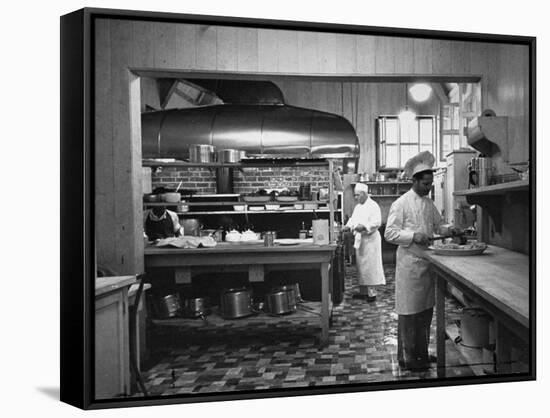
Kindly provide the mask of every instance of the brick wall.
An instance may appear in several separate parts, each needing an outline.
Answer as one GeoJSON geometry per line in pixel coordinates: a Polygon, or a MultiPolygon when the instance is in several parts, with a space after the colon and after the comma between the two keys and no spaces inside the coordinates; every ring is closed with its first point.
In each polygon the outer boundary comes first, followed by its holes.
{"type": "MultiPolygon", "coordinates": [[[[327,168],[311,167],[273,167],[267,168],[248,167],[240,169],[234,169],[234,193],[243,194],[251,193],[263,188],[286,188],[298,190],[301,183],[311,184],[311,190],[316,192],[319,188],[328,187],[328,172],[327,168]]],[[[152,189],[162,186],[176,188],[181,180],[181,189],[192,189],[201,194],[211,194],[216,193],[216,169],[198,168],[166,167],[152,174],[152,189]]]]}

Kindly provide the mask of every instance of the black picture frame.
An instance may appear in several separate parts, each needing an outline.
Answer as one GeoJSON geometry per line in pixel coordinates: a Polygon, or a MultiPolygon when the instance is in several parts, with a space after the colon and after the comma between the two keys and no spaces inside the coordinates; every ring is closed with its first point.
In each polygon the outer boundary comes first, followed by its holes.
{"type": "Polygon", "coordinates": [[[536,143],[536,39],[532,37],[358,26],[226,17],[120,10],[85,8],[61,17],[61,218],[65,220],[61,225],[61,333],[60,337],[61,383],[61,401],[85,409],[91,409],[277,397],[354,392],[409,388],[536,380],[536,211],[536,169],[535,165],[536,143]],[[477,42],[526,45],[529,49],[529,93],[528,108],[530,176],[529,196],[530,200],[530,282],[529,373],[463,378],[433,379],[422,381],[340,385],[283,390],[241,391],[237,393],[212,393],[189,396],[184,395],[140,398],[133,397],[96,400],[93,395],[94,286],[96,261],[94,238],[96,230],[94,223],[95,216],[94,195],[95,186],[94,107],[94,22],[97,18],[187,23],[206,25],[227,25],[240,27],[314,31],[421,39],[431,38],[448,41],[477,42]]]}

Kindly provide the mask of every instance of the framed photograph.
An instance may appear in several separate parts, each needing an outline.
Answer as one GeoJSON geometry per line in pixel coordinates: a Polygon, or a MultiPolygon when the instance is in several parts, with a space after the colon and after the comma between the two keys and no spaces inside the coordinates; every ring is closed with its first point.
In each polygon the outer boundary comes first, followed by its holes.
{"type": "Polygon", "coordinates": [[[536,374],[535,281],[535,37],[327,24],[104,9],[82,9],[61,17],[61,233],[61,401],[87,409],[534,380],[536,374]]]}

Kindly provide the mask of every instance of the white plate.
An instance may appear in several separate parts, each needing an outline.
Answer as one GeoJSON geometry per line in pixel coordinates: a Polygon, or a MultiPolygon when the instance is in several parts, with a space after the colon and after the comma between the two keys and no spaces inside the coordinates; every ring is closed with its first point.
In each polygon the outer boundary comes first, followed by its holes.
{"type": "Polygon", "coordinates": [[[265,209],[264,206],[249,206],[249,210],[252,211],[263,211],[265,209]]]}

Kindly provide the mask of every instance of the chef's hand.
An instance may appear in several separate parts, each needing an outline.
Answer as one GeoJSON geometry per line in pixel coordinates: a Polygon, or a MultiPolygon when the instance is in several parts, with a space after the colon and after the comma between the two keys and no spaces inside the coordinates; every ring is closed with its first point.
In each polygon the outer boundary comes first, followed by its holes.
{"type": "Polygon", "coordinates": [[[464,232],[461,228],[455,227],[451,227],[450,226],[449,231],[452,237],[453,236],[464,234],[462,233],[464,232]]]}
{"type": "Polygon", "coordinates": [[[366,231],[366,227],[364,226],[365,225],[359,224],[355,226],[354,230],[357,232],[361,233],[365,231],[366,231]]]}
{"type": "Polygon", "coordinates": [[[415,232],[413,236],[413,242],[420,245],[428,245],[429,243],[429,238],[427,234],[420,232],[415,232]]]}
{"type": "Polygon", "coordinates": [[[350,232],[351,230],[351,228],[349,226],[345,226],[342,228],[342,232],[350,232]]]}

